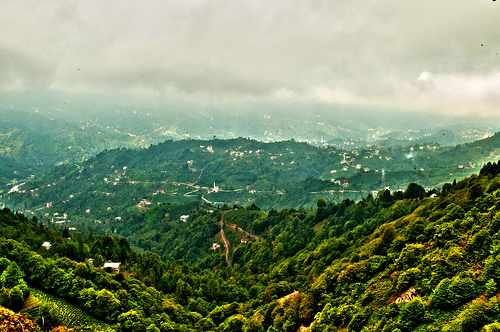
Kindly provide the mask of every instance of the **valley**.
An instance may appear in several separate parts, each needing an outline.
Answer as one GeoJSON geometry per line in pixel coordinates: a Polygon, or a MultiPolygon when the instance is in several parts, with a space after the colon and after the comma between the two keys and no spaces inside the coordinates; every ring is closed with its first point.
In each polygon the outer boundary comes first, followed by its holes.
{"type": "Polygon", "coordinates": [[[500,332],[500,43],[498,29],[500,1],[253,1],[3,1],[0,5],[0,332],[500,332]]]}
{"type": "MultiPolygon", "coordinates": [[[[90,149],[81,161],[69,155],[64,162],[39,163],[39,169],[29,166],[2,186],[0,222],[0,282],[3,288],[0,304],[26,315],[22,319],[4,310],[4,324],[22,320],[22,325],[54,329],[70,327],[80,331],[118,331],[123,332],[162,331],[380,331],[447,330],[448,325],[459,331],[481,327],[493,329],[500,314],[495,308],[498,290],[495,260],[498,233],[496,200],[500,189],[499,134],[451,147],[434,142],[342,147],[326,144],[313,145],[293,139],[267,143],[248,138],[168,140],[137,145],[112,129],[105,144],[119,144],[92,154],[90,149]],[[470,314],[482,311],[481,319],[470,314]]],[[[16,167],[31,160],[5,151],[3,157],[16,167]]],[[[18,151],[33,151],[38,142],[17,138],[18,151]]],[[[47,151],[47,159],[62,155],[57,149],[47,151]]],[[[66,140],[78,129],[72,128],[61,139],[66,140]]]]}

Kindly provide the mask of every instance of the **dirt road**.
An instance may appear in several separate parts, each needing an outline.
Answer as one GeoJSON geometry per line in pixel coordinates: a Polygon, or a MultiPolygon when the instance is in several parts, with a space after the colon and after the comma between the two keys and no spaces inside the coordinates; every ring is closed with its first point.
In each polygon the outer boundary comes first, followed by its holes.
{"type": "Polygon", "coordinates": [[[223,230],[224,224],[224,218],[225,214],[229,211],[225,211],[221,217],[220,223],[221,229],[221,236],[224,242],[225,250],[226,251],[225,253],[226,261],[229,267],[231,267],[231,265],[229,257],[229,242],[225,236],[224,229],[223,230]]]}

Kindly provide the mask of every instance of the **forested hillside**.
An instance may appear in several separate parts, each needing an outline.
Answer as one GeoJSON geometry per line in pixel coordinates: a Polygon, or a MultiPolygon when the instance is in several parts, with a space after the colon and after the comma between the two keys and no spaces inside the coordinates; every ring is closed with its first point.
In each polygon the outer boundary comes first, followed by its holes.
{"type": "MultiPolygon", "coordinates": [[[[0,214],[2,238],[0,242],[2,297],[1,304],[18,311],[31,293],[44,292],[65,300],[73,309],[90,313],[101,330],[105,324],[118,331],[296,331],[301,327],[314,331],[459,331],[498,331],[500,280],[499,253],[500,209],[500,167],[495,163],[486,165],[480,173],[453,184],[446,184],[436,192],[437,198],[427,198],[424,188],[414,182],[401,192],[380,191],[376,196],[369,195],[357,203],[348,199],[336,205],[319,198],[316,209],[291,209],[262,213],[255,204],[247,208],[225,206],[223,210],[197,203],[181,206],[160,206],[123,220],[101,224],[84,231],[72,231],[4,209],[0,214]],[[141,253],[132,248],[125,237],[97,234],[107,229],[112,233],[129,235],[133,245],[153,251],[141,253]],[[108,260],[121,263],[119,273],[99,268],[108,260]],[[187,212],[191,214],[183,222],[176,216],[187,212]],[[49,250],[40,245],[47,240],[53,245],[49,250]]],[[[29,317],[36,322],[43,307],[41,302],[38,310],[29,311],[29,317]]],[[[57,313],[51,313],[57,326],[57,313]]]]}
{"type": "Polygon", "coordinates": [[[224,204],[245,206],[255,204],[266,210],[305,207],[313,207],[318,198],[322,197],[335,203],[348,199],[358,201],[371,193],[388,188],[392,191],[405,189],[408,183],[417,182],[428,189],[440,187],[444,183],[465,177],[476,172],[479,166],[500,156],[500,152],[496,147],[500,138],[498,134],[483,140],[451,148],[445,148],[432,144],[410,147],[392,147],[385,149],[341,150],[330,147],[321,148],[293,141],[266,143],[241,138],[230,140],[207,140],[168,141],[142,149],[134,150],[124,149],[106,150],[84,162],[59,166],[53,170],[31,179],[2,198],[8,206],[28,212],[35,210],[38,216],[53,218],[58,215],[67,214],[67,220],[88,222],[112,220],[126,217],[136,210],[138,205],[181,204],[187,201],[198,201],[220,206],[224,204]]]}
{"type": "Polygon", "coordinates": [[[130,147],[138,147],[146,144],[142,137],[138,138],[111,128],[93,123],[76,123],[48,118],[36,113],[16,111],[16,117],[12,116],[13,111],[0,105],[0,166],[0,185],[2,186],[13,181],[20,181],[32,175],[36,175],[62,164],[81,162],[107,148],[130,147]]]}

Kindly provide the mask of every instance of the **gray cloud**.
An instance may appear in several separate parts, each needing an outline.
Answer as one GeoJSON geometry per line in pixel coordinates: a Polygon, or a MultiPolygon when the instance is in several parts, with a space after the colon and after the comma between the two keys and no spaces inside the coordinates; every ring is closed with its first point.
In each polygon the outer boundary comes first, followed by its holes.
{"type": "Polygon", "coordinates": [[[359,2],[343,0],[339,1],[241,1],[235,0],[187,1],[31,1],[25,0],[1,4],[0,12],[0,90],[30,90],[43,88],[58,91],[84,92],[122,89],[128,93],[151,91],[197,97],[226,98],[255,98],[272,102],[289,101],[362,104],[406,108],[436,109],[447,112],[494,114],[498,109],[500,74],[500,40],[497,33],[500,16],[499,4],[488,0],[402,1],[388,0],[359,2]]]}

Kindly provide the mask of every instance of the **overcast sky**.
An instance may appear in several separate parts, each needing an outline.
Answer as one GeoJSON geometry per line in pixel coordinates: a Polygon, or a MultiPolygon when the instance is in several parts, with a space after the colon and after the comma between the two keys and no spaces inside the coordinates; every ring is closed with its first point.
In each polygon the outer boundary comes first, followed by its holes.
{"type": "Polygon", "coordinates": [[[232,0],[84,1],[17,0],[0,2],[0,91],[55,91],[78,93],[101,91],[122,91],[127,94],[159,94],[211,100],[253,100],[274,103],[303,102],[334,104],[353,104],[414,110],[437,110],[442,113],[491,115],[500,117],[500,1],[482,0],[380,0],[376,1],[324,0],[232,0]]]}

